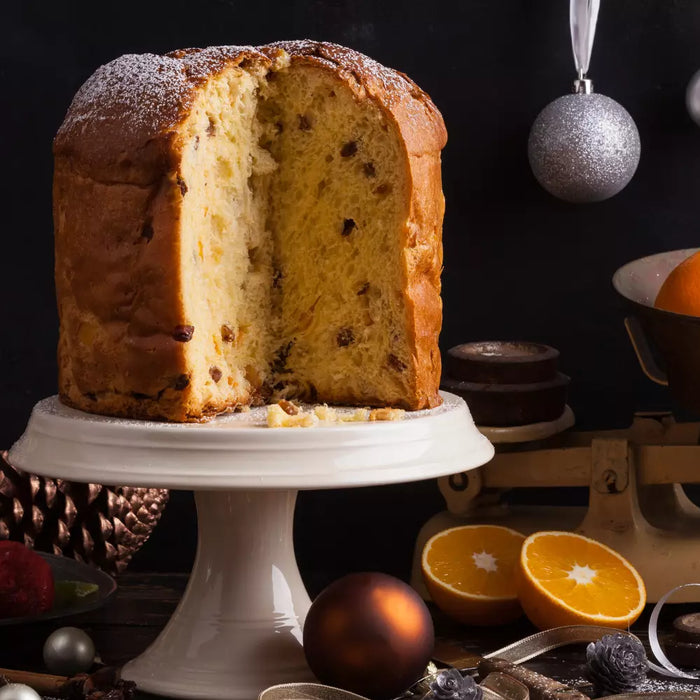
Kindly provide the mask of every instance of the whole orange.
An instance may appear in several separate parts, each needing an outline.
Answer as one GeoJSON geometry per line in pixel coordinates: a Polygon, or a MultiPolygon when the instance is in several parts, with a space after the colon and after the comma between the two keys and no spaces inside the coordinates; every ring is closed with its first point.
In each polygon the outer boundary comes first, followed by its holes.
{"type": "Polygon", "coordinates": [[[700,250],[687,258],[673,269],[661,287],[655,301],[654,306],[660,309],[691,316],[700,316],[700,250]]]}

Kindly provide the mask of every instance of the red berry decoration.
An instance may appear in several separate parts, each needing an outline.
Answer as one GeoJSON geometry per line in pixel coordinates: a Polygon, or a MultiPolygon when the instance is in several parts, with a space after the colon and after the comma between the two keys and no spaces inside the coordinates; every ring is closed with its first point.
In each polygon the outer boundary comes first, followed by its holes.
{"type": "Polygon", "coordinates": [[[53,575],[49,564],[39,555],[19,542],[2,540],[0,544],[0,618],[38,615],[51,609],[54,598],[54,586],[53,575]]]}
{"type": "Polygon", "coordinates": [[[358,573],[345,576],[331,584],[314,600],[305,622],[303,637],[305,655],[311,669],[321,683],[341,688],[377,700],[385,700],[399,695],[424,674],[434,648],[434,629],[430,613],[420,596],[409,586],[399,579],[380,573],[358,573]]]}

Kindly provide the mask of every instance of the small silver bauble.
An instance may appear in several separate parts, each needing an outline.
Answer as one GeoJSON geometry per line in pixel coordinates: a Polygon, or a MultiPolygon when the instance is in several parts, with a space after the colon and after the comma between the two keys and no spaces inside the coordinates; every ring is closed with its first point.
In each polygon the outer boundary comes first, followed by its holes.
{"type": "Polygon", "coordinates": [[[580,80],[575,83],[577,92],[559,98],[545,107],[535,120],[529,136],[528,154],[531,167],[536,178],[545,189],[558,198],[577,203],[601,201],[613,196],[626,186],[636,171],[640,156],[640,140],[637,128],[629,113],[617,102],[603,95],[592,92],[590,80],[580,80]]]}
{"type": "Polygon", "coordinates": [[[686,92],[686,105],[691,118],[700,126],[700,71],[697,71],[690,80],[686,92]]]}
{"type": "Polygon", "coordinates": [[[77,627],[64,627],[56,630],[46,639],[43,649],[43,659],[49,671],[56,674],[70,676],[86,671],[92,666],[95,656],[95,648],[92,640],[87,633],[77,627]]]}
{"type": "Polygon", "coordinates": [[[0,700],[42,700],[40,695],[33,689],[25,684],[15,683],[10,683],[0,688],[0,700]]]}

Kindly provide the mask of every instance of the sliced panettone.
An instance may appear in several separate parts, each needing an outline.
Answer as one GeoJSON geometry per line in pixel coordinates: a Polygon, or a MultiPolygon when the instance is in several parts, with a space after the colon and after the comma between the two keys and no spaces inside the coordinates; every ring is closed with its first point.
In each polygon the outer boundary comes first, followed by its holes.
{"type": "Polygon", "coordinates": [[[442,198],[439,155],[446,138],[441,116],[425,94],[407,78],[341,46],[308,42],[291,42],[256,48],[223,47],[175,52],[166,56],[124,56],[100,68],[79,91],[56,138],[54,199],[57,291],[60,317],[59,383],[62,400],[80,409],[110,415],[189,421],[275,398],[417,409],[438,405],[439,357],[442,198]]]}

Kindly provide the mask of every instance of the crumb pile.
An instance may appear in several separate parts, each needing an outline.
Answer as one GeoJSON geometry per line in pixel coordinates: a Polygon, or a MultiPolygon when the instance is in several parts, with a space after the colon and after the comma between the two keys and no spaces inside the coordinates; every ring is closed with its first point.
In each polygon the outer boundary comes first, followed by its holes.
{"type": "Polygon", "coordinates": [[[404,419],[405,413],[404,409],[387,408],[380,408],[376,409],[362,408],[342,412],[325,404],[315,406],[306,410],[289,400],[282,400],[267,407],[267,425],[272,428],[285,427],[313,427],[321,425],[326,425],[359,422],[392,421],[398,421],[404,419]]]}

